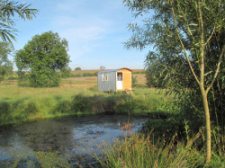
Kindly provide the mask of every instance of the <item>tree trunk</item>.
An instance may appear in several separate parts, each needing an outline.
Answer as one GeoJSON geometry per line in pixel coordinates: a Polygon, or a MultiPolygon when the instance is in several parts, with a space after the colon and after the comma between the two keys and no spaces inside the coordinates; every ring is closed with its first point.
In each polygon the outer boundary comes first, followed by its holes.
{"type": "Polygon", "coordinates": [[[205,87],[200,87],[202,98],[203,105],[204,109],[205,118],[206,132],[206,164],[210,162],[211,160],[212,153],[211,146],[212,145],[211,138],[211,123],[210,114],[208,100],[208,95],[205,89],[203,88],[205,87]]]}

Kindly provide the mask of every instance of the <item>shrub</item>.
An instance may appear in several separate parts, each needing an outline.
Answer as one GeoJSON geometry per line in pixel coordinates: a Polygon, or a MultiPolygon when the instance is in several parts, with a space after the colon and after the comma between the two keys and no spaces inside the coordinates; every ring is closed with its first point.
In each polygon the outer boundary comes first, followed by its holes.
{"type": "Polygon", "coordinates": [[[38,108],[35,102],[28,102],[28,103],[25,108],[25,112],[29,113],[30,114],[38,112],[38,108]]]}
{"type": "Polygon", "coordinates": [[[91,110],[90,105],[90,98],[86,96],[84,96],[80,94],[77,95],[72,98],[72,103],[71,107],[73,112],[85,112],[91,110]]]}
{"type": "Polygon", "coordinates": [[[71,108],[71,101],[67,100],[58,100],[57,104],[52,113],[54,114],[59,113],[68,113],[66,114],[71,113],[72,109],[71,108]]]}
{"type": "Polygon", "coordinates": [[[1,103],[0,101],[0,121],[8,121],[10,119],[10,115],[9,115],[11,111],[11,108],[10,103],[6,101],[2,101],[1,103]]]}

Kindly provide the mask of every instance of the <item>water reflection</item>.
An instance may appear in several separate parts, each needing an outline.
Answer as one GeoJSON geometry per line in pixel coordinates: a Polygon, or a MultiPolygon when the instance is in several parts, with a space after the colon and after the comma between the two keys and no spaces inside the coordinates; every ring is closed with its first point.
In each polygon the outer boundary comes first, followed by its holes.
{"type": "MultiPolygon", "coordinates": [[[[122,116],[100,115],[102,116],[74,117],[61,119],[47,120],[23,124],[19,125],[9,128],[0,128],[0,162],[5,160],[9,160],[14,158],[18,155],[25,155],[32,156],[35,151],[55,151],[60,153],[67,157],[71,158],[75,157],[80,156],[90,155],[94,153],[101,153],[101,144],[106,143],[110,144],[117,138],[123,137],[128,133],[120,128],[128,121],[128,116],[122,116]]],[[[130,130],[132,132],[136,132],[146,120],[145,118],[137,117],[135,118],[130,118],[129,121],[132,123],[130,130]]]]}

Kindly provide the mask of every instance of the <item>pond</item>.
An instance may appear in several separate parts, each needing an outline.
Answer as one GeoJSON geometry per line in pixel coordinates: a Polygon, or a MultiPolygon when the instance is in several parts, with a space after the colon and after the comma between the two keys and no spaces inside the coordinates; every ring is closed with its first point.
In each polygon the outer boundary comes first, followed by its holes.
{"type": "Polygon", "coordinates": [[[76,165],[78,161],[78,158],[85,158],[87,160],[97,154],[97,155],[102,153],[103,145],[106,144],[112,144],[116,139],[121,138],[138,131],[142,126],[147,119],[143,117],[131,117],[120,115],[99,115],[95,116],[71,117],[60,119],[56,119],[37,121],[9,127],[5,128],[0,128],[0,167],[7,167],[13,159],[17,156],[22,156],[24,157],[33,156],[34,152],[36,151],[53,152],[57,152],[71,162],[72,165],[76,165]],[[123,130],[127,127],[123,127],[129,122],[132,123],[129,131],[123,130]]]}

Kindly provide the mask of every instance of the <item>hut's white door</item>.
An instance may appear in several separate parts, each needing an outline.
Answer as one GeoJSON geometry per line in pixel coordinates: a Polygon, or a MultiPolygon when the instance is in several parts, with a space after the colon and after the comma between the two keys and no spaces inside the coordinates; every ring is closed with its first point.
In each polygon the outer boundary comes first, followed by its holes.
{"type": "Polygon", "coordinates": [[[123,88],[123,76],[122,72],[117,72],[117,77],[116,86],[117,90],[122,90],[123,88]]]}
{"type": "Polygon", "coordinates": [[[117,81],[117,88],[118,90],[122,90],[123,89],[123,85],[122,81],[117,81]]]}

